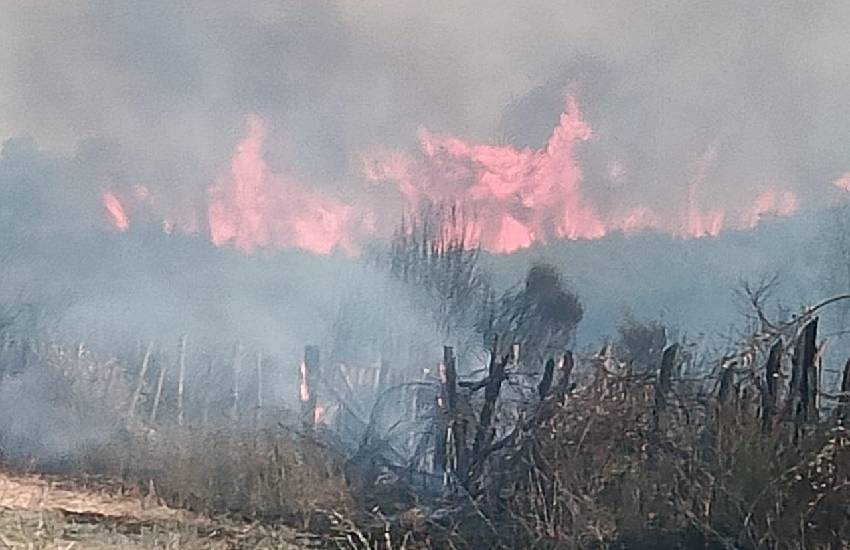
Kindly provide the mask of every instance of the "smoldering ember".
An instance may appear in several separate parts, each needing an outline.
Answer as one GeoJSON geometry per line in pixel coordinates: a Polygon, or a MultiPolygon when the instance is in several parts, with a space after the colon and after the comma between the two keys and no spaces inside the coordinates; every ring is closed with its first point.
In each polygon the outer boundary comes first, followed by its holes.
{"type": "Polygon", "coordinates": [[[301,548],[850,549],[850,206],[850,4],[730,1],[708,3],[408,1],[76,2],[0,2],[0,482],[0,546],[12,548],[301,548]]]}

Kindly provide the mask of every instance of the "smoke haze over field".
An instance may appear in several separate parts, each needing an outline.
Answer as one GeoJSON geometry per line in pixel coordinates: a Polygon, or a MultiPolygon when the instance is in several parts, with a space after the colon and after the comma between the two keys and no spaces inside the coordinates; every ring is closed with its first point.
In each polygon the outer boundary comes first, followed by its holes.
{"type": "MultiPolygon", "coordinates": [[[[360,254],[372,241],[387,236],[404,208],[420,200],[461,200],[481,215],[484,248],[501,253],[532,247],[498,267],[551,253],[589,298],[588,323],[625,307],[629,275],[593,278],[614,252],[627,265],[656,241],[659,251],[672,247],[714,251],[692,263],[738,259],[736,238],[701,245],[675,239],[751,229],[767,217],[801,215],[841,199],[850,172],[850,5],[780,2],[2,2],[0,32],[0,226],[8,278],[34,292],[41,285],[93,298],[79,308],[93,313],[109,308],[179,313],[226,329],[267,317],[265,298],[243,299],[245,289],[270,288],[268,278],[299,289],[281,294],[311,304],[299,285],[336,285],[320,276],[330,270],[345,279],[346,265],[338,256],[360,254]],[[303,254],[222,260],[206,243],[253,252],[292,248],[333,255],[326,265],[303,254]],[[628,239],[595,246],[557,244],[560,239],[597,239],[611,233],[659,232],[633,247],[628,239]],[[217,270],[201,280],[179,283],[188,271],[217,270]],[[182,300],[206,291],[204,302],[188,308],[182,300]],[[148,296],[172,305],[156,311],[148,296]],[[188,241],[162,234],[189,233],[188,241]]],[[[662,299],[649,292],[633,298],[648,316],[694,295],[673,292],[662,299]]],[[[725,270],[717,286],[766,267],[741,254],[745,267],[725,270]]],[[[746,253],[773,242],[753,237],[746,253]]],[[[812,227],[803,216],[794,222],[806,234],[812,227]]],[[[272,321],[264,338],[282,333],[272,321]]]]}

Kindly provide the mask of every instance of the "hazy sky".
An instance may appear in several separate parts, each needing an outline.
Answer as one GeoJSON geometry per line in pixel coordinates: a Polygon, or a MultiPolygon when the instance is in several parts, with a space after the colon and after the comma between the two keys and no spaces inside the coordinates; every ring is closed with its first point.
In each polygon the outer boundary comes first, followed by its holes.
{"type": "MultiPolygon", "coordinates": [[[[734,1],[644,3],[625,0],[583,2],[403,1],[340,1],[73,2],[0,0],[0,140],[29,134],[42,150],[74,159],[80,186],[127,185],[137,182],[168,191],[178,200],[195,200],[226,166],[250,113],[256,113],[269,125],[268,162],[290,166],[312,185],[345,195],[358,192],[359,156],[376,146],[413,150],[420,127],[477,141],[541,146],[556,122],[566,92],[574,93],[595,134],[582,153],[588,193],[612,194],[604,175],[614,161],[626,171],[616,201],[681,199],[689,183],[700,174],[700,159],[710,152],[717,161],[703,192],[734,202],[741,191],[770,184],[795,191],[803,204],[837,193],[831,183],[850,169],[850,4],[844,2],[734,1]]],[[[65,184],[61,178],[50,184],[58,194],[65,184]]]]}

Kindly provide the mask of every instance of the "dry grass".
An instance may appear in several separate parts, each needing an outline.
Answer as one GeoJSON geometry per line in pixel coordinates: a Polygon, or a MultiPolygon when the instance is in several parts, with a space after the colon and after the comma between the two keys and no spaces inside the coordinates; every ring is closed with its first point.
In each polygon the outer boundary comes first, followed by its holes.
{"type": "Polygon", "coordinates": [[[490,509],[496,524],[505,527],[499,538],[537,547],[589,548],[619,547],[626,548],[845,548],[850,540],[850,520],[846,511],[850,497],[850,436],[842,426],[815,426],[802,444],[789,447],[787,425],[765,433],[755,413],[755,399],[739,396],[724,406],[681,393],[676,406],[665,413],[660,430],[655,429],[653,400],[647,387],[633,383],[615,387],[602,396],[591,388],[573,395],[521,450],[511,456],[497,473],[498,491],[488,496],[490,509]]]}
{"type": "Polygon", "coordinates": [[[10,509],[33,510],[59,510],[79,514],[93,514],[109,517],[135,518],[141,520],[186,520],[192,517],[183,511],[166,507],[155,498],[141,499],[122,494],[116,487],[82,488],[68,480],[34,475],[14,474],[0,475],[0,507],[10,509]]]}
{"type": "Polygon", "coordinates": [[[216,520],[167,507],[151,499],[123,495],[107,489],[93,490],[80,487],[70,481],[37,476],[4,474],[0,478],[0,548],[54,549],[159,548],[175,549],[276,548],[304,548],[309,542],[293,530],[282,526],[270,527],[255,523],[216,520]]]}
{"type": "Polygon", "coordinates": [[[243,525],[223,522],[215,526],[202,526],[163,521],[143,521],[109,518],[93,515],[83,515],[54,511],[10,510],[0,508],[0,548],[41,549],[161,549],[186,550],[247,548],[256,549],[293,549],[309,547],[309,541],[302,542],[287,528],[270,528],[259,525],[243,525]]]}
{"type": "Polygon", "coordinates": [[[87,449],[77,459],[79,471],[108,475],[148,493],[152,486],[157,495],[169,504],[209,514],[225,513],[264,518],[281,518],[309,525],[313,509],[322,508],[343,511],[350,509],[351,500],[343,474],[344,460],[313,438],[305,437],[281,428],[262,432],[181,428],[175,426],[127,435],[126,439],[110,441],[102,445],[87,449]]]}

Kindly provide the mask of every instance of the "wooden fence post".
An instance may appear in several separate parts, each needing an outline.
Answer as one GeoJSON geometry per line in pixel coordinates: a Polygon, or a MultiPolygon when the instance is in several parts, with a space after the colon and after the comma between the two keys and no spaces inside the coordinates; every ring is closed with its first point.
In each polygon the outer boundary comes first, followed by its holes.
{"type": "Polygon", "coordinates": [[[132,418],[134,416],[138,400],[141,394],[144,383],[145,376],[149,366],[153,345],[153,341],[150,341],[145,352],[135,391],[132,396],[128,412],[128,417],[132,418]]]}
{"type": "Polygon", "coordinates": [[[574,368],[574,360],[572,352],[568,350],[565,352],[563,357],[559,366],[560,373],[560,377],[555,389],[555,393],[557,401],[562,404],[565,402],[565,398],[568,392],[572,391],[573,385],[571,379],[572,372],[574,368]]]}
{"type": "Polygon", "coordinates": [[[183,427],[184,421],[184,390],[186,349],[187,335],[185,334],[181,336],[179,343],[178,364],[178,376],[177,401],[178,425],[183,427]]]}
{"type": "Polygon", "coordinates": [[[316,382],[320,372],[320,352],[317,346],[309,345],[304,348],[304,357],[300,367],[299,398],[301,405],[301,421],[303,426],[308,429],[314,429],[316,424],[316,406],[317,402],[316,387],[316,382]]]}
{"type": "Polygon", "coordinates": [[[234,350],[234,356],[232,364],[232,407],[231,418],[235,421],[239,420],[240,381],[241,366],[242,358],[242,347],[241,343],[237,343],[234,350]]]}
{"type": "Polygon", "coordinates": [[[467,475],[467,483],[471,482],[482,470],[487,453],[494,436],[494,431],[492,427],[496,403],[501,390],[501,386],[506,377],[506,368],[512,356],[506,355],[501,361],[498,356],[498,340],[494,338],[488,369],[488,375],[484,389],[484,403],[479,414],[479,418],[473,445],[473,469],[467,475]]]}
{"type": "Polygon", "coordinates": [[[261,351],[257,351],[257,362],[256,366],[257,372],[257,399],[256,420],[257,428],[260,428],[262,420],[263,398],[263,356],[261,351]]]}
{"type": "Polygon", "coordinates": [[[538,394],[541,401],[545,399],[551,388],[554,376],[555,362],[551,357],[545,364],[544,368],[544,372],[538,385],[538,394]]]}
{"type": "MultiPolygon", "coordinates": [[[[444,355],[443,360],[438,367],[438,373],[440,381],[440,390],[437,400],[437,413],[435,451],[435,465],[437,470],[444,475],[444,483],[448,480],[446,475],[449,470],[449,452],[448,452],[450,429],[449,379],[446,355],[452,352],[450,347],[444,347],[444,355]]],[[[457,382],[453,378],[452,382],[457,382]]]]}
{"type": "Polygon", "coordinates": [[[476,433],[473,445],[473,453],[475,461],[480,461],[482,452],[490,443],[492,439],[491,425],[497,399],[501,389],[501,385],[505,378],[505,370],[508,359],[500,361],[498,357],[498,341],[494,338],[488,369],[487,382],[484,389],[484,403],[481,409],[476,433]]]}
{"type": "Polygon", "coordinates": [[[772,430],[778,392],[778,384],[781,366],[781,359],[783,351],[783,343],[780,337],[773,345],[770,350],[765,369],[765,383],[762,395],[762,428],[765,433],[772,430]]]}
{"type": "Polygon", "coordinates": [[[209,413],[210,397],[211,383],[214,361],[216,360],[212,357],[208,357],[207,362],[204,380],[204,390],[201,417],[202,425],[206,427],[209,423],[209,413]]]}
{"type": "Polygon", "coordinates": [[[468,422],[459,406],[459,399],[457,391],[457,373],[456,358],[452,347],[445,346],[443,361],[445,365],[446,374],[445,378],[447,410],[451,428],[452,439],[454,444],[454,470],[461,479],[465,479],[469,463],[467,443],[467,432],[468,422]]]}
{"type": "Polygon", "coordinates": [[[847,422],[850,411],[850,357],[845,364],[843,372],[839,399],[839,403],[837,411],[838,417],[842,422],[847,422]]]}
{"type": "Polygon", "coordinates": [[[150,423],[153,424],[155,423],[160,402],[167,368],[164,360],[160,366],[154,400],[150,416],[150,423]]]}
{"type": "Polygon", "coordinates": [[[679,348],[678,344],[672,344],[664,350],[655,386],[655,405],[653,419],[654,428],[656,432],[660,431],[662,414],[666,410],[668,402],[668,395],[672,388],[672,377],[678,357],[679,348]]]}
{"type": "Polygon", "coordinates": [[[377,375],[376,392],[379,396],[390,384],[390,362],[381,356],[379,369],[377,375]]]}
{"type": "Polygon", "coordinates": [[[818,319],[816,316],[803,327],[795,344],[790,389],[786,409],[797,426],[817,420],[816,399],[817,392],[816,351],[816,342],[818,319]]]}

